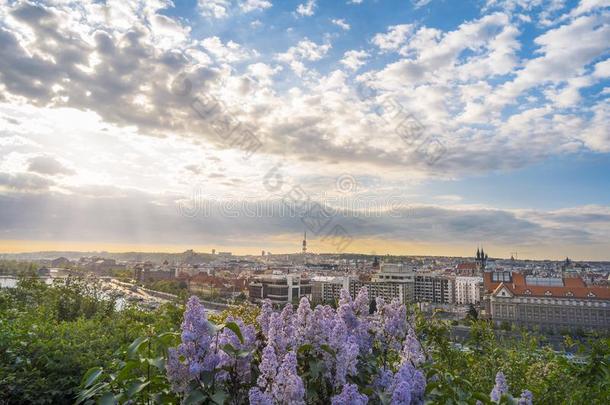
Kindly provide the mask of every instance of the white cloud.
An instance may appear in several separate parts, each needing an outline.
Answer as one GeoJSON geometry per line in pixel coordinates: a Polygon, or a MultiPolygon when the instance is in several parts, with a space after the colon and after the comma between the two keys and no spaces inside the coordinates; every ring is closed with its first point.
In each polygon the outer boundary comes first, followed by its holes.
{"type": "Polygon", "coordinates": [[[241,9],[245,12],[249,12],[253,11],[262,10],[272,7],[272,3],[270,1],[266,0],[246,0],[240,5],[241,9]]]}
{"type": "Polygon", "coordinates": [[[296,13],[301,16],[313,16],[316,6],[317,8],[316,0],[308,0],[304,3],[299,4],[296,10],[296,13]]]}
{"type": "Polygon", "coordinates": [[[299,41],[297,45],[289,48],[286,52],[282,53],[276,55],[276,59],[289,65],[297,75],[302,76],[306,71],[303,61],[317,61],[324,57],[331,47],[331,44],[318,44],[306,38],[300,41],[299,41]]]}
{"type": "Polygon", "coordinates": [[[273,76],[280,72],[283,68],[280,66],[271,67],[270,65],[263,63],[256,63],[248,66],[248,73],[253,77],[260,83],[264,85],[268,86],[272,85],[272,80],[273,76]]]}
{"type": "Polygon", "coordinates": [[[342,64],[352,70],[357,70],[365,64],[367,59],[370,55],[369,53],[363,50],[351,50],[344,53],[343,59],[341,61],[342,64]]]}
{"type": "Polygon", "coordinates": [[[592,12],[592,11],[610,7],[610,0],[581,0],[577,7],[570,11],[569,15],[572,17],[576,17],[592,12]]]}
{"type": "Polygon", "coordinates": [[[256,55],[256,53],[249,51],[233,41],[228,41],[225,45],[217,36],[205,38],[201,42],[202,47],[206,50],[218,60],[224,62],[236,62],[248,59],[256,55]]]}
{"type": "Polygon", "coordinates": [[[387,33],[383,33],[376,34],[373,39],[373,43],[379,47],[383,51],[395,51],[399,49],[405,42],[408,36],[412,31],[414,27],[412,24],[401,24],[388,27],[387,33]]]}
{"type": "Polygon", "coordinates": [[[583,69],[597,57],[608,49],[608,39],[610,35],[610,15],[593,15],[580,17],[569,23],[548,31],[536,38],[534,42],[540,47],[536,52],[542,55],[524,62],[524,68],[518,71],[514,79],[502,85],[495,95],[498,103],[512,103],[521,94],[530,88],[554,82],[559,84],[583,73],[583,69]],[[577,38],[587,38],[585,42],[576,40],[577,38]]]}
{"type": "Polygon", "coordinates": [[[412,0],[413,7],[417,9],[425,6],[429,4],[432,0],[412,0]]]}
{"type": "Polygon", "coordinates": [[[331,22],[339,27],[344,30],[350,30],[351,26],[343,19],[332,19],[331,22]]]}
{"type": "Polygon", "coordinates": [[[204,17],[210,17],[218,19],[228,17],[229,11],[231,5],[229,0],[198,0],[198,8],[201,13],[204,17]]]}

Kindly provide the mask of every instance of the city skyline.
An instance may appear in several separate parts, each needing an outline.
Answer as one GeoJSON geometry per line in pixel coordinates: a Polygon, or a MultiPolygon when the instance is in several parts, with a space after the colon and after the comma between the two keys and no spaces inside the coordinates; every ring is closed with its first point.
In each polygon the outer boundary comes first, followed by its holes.
{"type": "Polygon", "coordinates": [[[0,252],[55,250],[140,251],[228,250],[238,253],[298,253],[306,229],[308,252],[459,256],[472,257],[474,245],[482,244],[490,256],[541,259],[610,260],[610,40],[610,2],[603,0],[563,1],[465,1],[458,10],[447,1],[202,0],[178,2],[1,2],[0,12],[0,252]]]}

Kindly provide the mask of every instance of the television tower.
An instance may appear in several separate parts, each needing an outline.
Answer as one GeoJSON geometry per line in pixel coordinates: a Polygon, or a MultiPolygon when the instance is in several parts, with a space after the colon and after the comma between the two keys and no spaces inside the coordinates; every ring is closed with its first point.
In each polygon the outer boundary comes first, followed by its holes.
{"type": "Polygon", "coordinates": [[[306,232],[307,231],[304,231],[304,238],[302,244],[302,253],[305,254],[306,254],[307,250],[306,232]]]}

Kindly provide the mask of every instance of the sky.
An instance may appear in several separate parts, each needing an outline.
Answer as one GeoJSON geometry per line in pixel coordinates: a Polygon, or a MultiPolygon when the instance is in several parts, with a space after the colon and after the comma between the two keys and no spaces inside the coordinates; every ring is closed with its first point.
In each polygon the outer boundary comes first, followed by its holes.
{"type": "Polygon", "coordinates": [[[481,245],[492,257],[610,260],[610,0],[470,0],[337,0],[49,1],[33,2],[0,0],[0,252],[51,250],[230,251],[247,254],[299,252],[305,231],[310,252],[469,256],[481,245]]]}

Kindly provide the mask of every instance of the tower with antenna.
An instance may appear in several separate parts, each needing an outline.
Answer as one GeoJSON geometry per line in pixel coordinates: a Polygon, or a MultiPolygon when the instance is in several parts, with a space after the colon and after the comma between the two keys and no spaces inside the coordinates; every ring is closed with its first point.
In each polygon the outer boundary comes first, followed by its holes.
{"type": "Polygon", "coordinates": [[[304,256],[307,252],[307,244],[306,235],[306,231],[304,231],[304,238],[302,242],[302,252],[304,256]]]}

